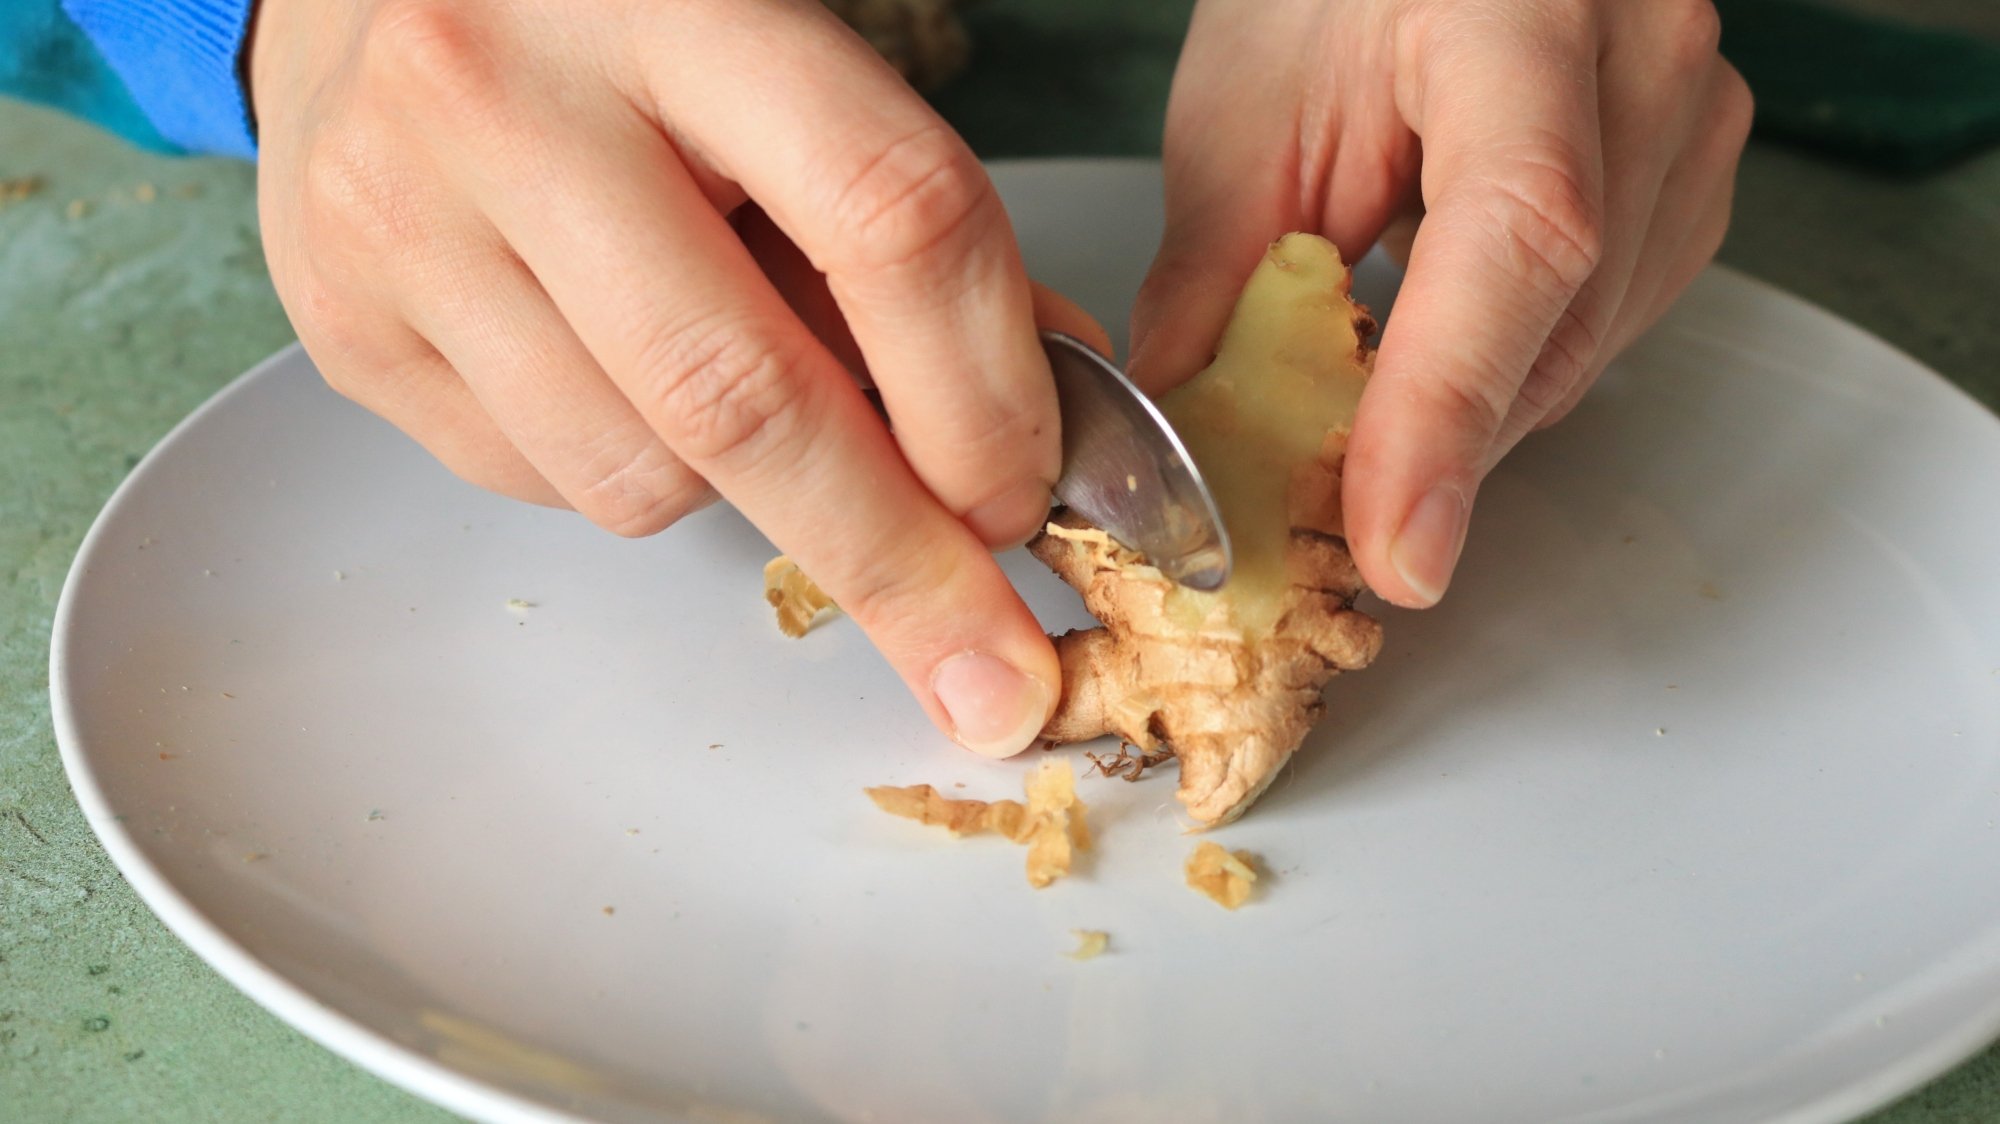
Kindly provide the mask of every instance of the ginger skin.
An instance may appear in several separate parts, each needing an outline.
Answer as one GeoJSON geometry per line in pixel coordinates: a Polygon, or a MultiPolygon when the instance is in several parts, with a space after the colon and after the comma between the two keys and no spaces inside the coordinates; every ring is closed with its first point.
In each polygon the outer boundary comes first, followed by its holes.
{"type": "MultiPolygon", "coordinates": [[[[1282,588],[1271,588],[1238,576],[1214,596],[1182,590],[1132,552],[1070,513],[1060,514],[1028,549],[1082,596],[1101,627],[1056,637],[1064,678],[1061,700],[1042,736],[1058,745],[1112,734],[1147,751],[1170,750],[1181,762],[1180,801],[1207,828],[1234,820],[1266,789],[1324,712],[1320,690],[1338,672],[1366,667],[1381,649],[1381,625],[1353,607],[1365,587],[1340,535],[1340,474],[1351,407],[1342,406],[1312,453],[1262,483],[1272,503],[1282,502],[1290,526],[1282,550],[1282,588]]],[[[1294,394],[1313,395],[1326,380],[1365,380],[1372,321],[1347,295],[1348,274],[1331,245],[1309,235],[1292,235],[1274,244],[1247,287],[1213,372],[1230,360],[1230,378],[1264,378],[1255,365],[1264,357],[1312,380],[1294,394]],[[1300,340],[1324,340],[1323,354],[1300,356],[1300,340]],[[1236,332],[1236,323],[1257,325],[1257,331],[1236,332]],[[1335,317],[1339,331],[1318,331],[1335,317]]],[[[1260,426],[1294,424],[1299,412],[1267,392],[1264,418],[1249,409],[1231,412],[1224,446],[1269,447],[1260,426]]],[[[1218,496],[1235,537],[1241,528],[1229,509],[1231,496],[1218,496]]]]}
{"type": "MultiPolygon", "coordinates": [[[[1113,734],[1147,751],[1170,749],[1180,761],[1179,797],[1189,814],[1206,827],[1234,820],[1263,792],[1324,712],[1320,689],[1340,671],[1365,668],[1379,652],[1382,635],[1379,623],[1351,606],[1364,587],[1342,542],[1316,531],[1295,529],[1287,560],[1292,582],[1281,617],[1271,635],[1252,642],[1227,629],[1191,632],[1169,618],[1161,606],[1173,583],[1113,543],[1064,537],[1052,530],[1029,544],[1032,553],[1079,593],[1102,627],[1066,633],[1055,640],[1064,675],[1061,701],[1042,736],[1059,745],[1113,734]]],[[[1083,521],[1065,514],[1053,527],[1082,530],[1083,521]]]]}

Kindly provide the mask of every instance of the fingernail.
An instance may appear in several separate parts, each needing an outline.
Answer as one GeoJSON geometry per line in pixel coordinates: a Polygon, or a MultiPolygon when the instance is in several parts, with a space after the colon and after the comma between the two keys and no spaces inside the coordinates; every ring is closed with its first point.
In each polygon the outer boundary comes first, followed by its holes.
{"type": "Polygon", "coordinates": [[[1465,497],[1459,489],[1446,483],[1434,487],[1414,506],[1389,548],[1389,560],[1403,581],[1417,597],[1417,603],[1408,607],[1424,608],[1436,604],[1444,594],[1463,548],[1469,509],[1465,497]]]}
{"type": "Polygon", "coordinates": [[[1023,545],[1043,528],[1051,505],[1051,486],[1041,481],[1027,480],[973,509],[964,518],[965,524],[995,552],[1023,545]]]}
{"type": "Polygon", "coordinates": [[[1031,745],[1047,718],[1050,696],[1048,687],[1001,659],[983,652],[968,651],[950,657],[938,666],[932,677],[932,691],[952,722],[954,739],[970,750],[988,757],[1003,758],[1017,754],[1031,745]]]}

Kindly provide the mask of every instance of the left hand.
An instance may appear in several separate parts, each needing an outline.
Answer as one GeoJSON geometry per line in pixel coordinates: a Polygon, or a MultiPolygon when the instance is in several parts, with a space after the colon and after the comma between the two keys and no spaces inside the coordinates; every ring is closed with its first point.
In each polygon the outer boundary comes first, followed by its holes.
{"type": "Polygon", "coordinates": [[[1269,240],[1294,229],[1323,233],[1353,262],[1399,217],[1421,211],[1404,282],[1360,407],[1346,460],[1343,504],[1350,547],[1368,585],[1391,602],[1413,608],[1434,605],[1450,582],[1480,480],[1526,433],[1565,416],[1619,351],[1659,318],[1716,252],[1727,226],[1736,164],[1751,123],[1751,99],[1743,80],[1717,53],[1719,22],[1709,0],[1200,0],[1173,87],[1165,144],[1167,232],[1133,318],[1133,376],[1155,394],[1191,376],[1208,360],[1242,282],[1269,240]]]}

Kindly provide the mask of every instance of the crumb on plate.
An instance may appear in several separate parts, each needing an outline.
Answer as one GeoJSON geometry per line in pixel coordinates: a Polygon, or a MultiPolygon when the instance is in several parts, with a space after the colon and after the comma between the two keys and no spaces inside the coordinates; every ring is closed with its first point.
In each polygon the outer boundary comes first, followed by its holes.
{"type": "Polygon", "coordinates": [[[1229,910],[1235,910],[1249,899],[1258,876],[1258,857],[1247,851],[1230,852],[1214,841],[1204,841],[1197,846],[1185,863],[1184,872],[1187,885],[1229,910]]]}
{"type": "Polygon", "coordinates": [[[1077,947],[1064,954],[1073,960],[1082,961],[1093,959],[1101,955],[1107,950],[1109,938],[1108,932],[1097,930],[1074,929],[1070,931],[1077,940],[1077,947]]]}

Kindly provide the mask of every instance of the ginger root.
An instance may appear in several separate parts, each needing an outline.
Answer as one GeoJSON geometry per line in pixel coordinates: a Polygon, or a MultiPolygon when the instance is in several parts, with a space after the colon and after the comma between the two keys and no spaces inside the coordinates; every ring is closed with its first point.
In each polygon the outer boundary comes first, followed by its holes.
{"type": "Polygon", "coordinates": [[[1058,744],[1113,734],[1149,754],[1170,750],[1181,762],[1180,801],[1199,824],[1211,827],[1235,819],[1266,789],[1324,711],[1319,691],[1338,671],[1365,668],[1381,649],[1380,624],[1352,606],[1365,588],[1341,537],[1340,474],[1346,438],[1370,365],[1372,320],[1349,296],[1349,274],[1330,242],[1295,233],[1273,243],[1246,285],[1211,366],[1161,402],[1215,492],[1236,553],[1231,579],[1215,594],[1185,589],[1073,514],[1059,515],[1029,546],[1032,553],[1079,593],[1102,627],[1056,637],[1064,678],[1061,700],[1042,736],[1058,744]]]}
{"type": "MultiPolygon", "coordinates": [[[[1266,790],[1324,712],[1320,691],[1338,672],[1368,666],[1382,647],[1381,626],[1353,606],[1365,587],[1345,544],[1340,506],[1341,470],[1349,431],[1372,361],[1372,319],[1349,295],[1350,275],[1331,242],[1296,233],[1272,243],[1244,289],[1210,367],[1160,401],[1211,487],[1233,542],[1231,580],[1214,594],[1179,587],[1136,554],[1073,514],[1059,513],[1028,546],[1034,555],[1081,594],[1100,627],[1054,638],[1064,675],[1060,700],[1041,737],[1056,745],[1115,735],[1141,752],[1095,762],[1101,771],[1134,778],[1170,753],[1180,764],[1179,800],[1198,823],[1209,828],[1237,818],[1266,790]]],[[[787,635],[800,636],[832,602],[782,556],[765,568],[767,594],[787,635]]],[[[978,813],[912,788],[892,808],[878,789],[870,792],[886,810],[959,829],[978,813]]]]}

